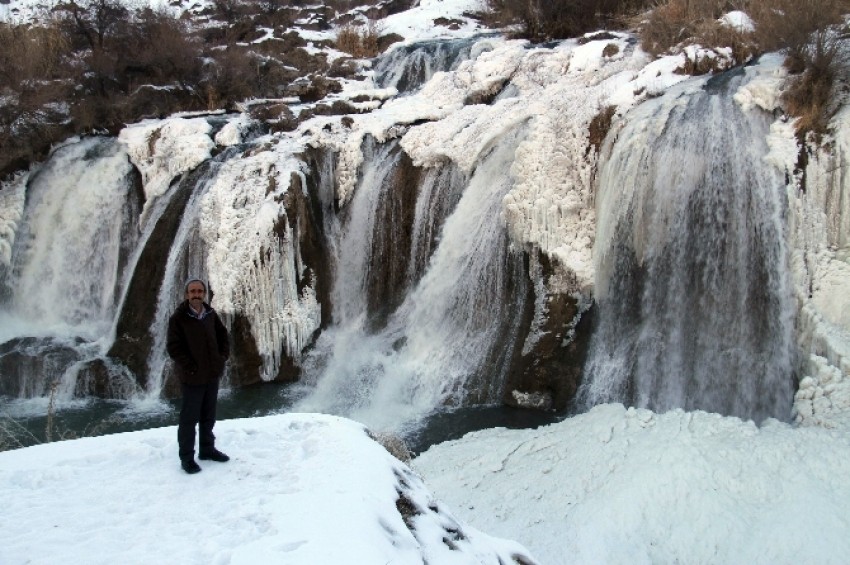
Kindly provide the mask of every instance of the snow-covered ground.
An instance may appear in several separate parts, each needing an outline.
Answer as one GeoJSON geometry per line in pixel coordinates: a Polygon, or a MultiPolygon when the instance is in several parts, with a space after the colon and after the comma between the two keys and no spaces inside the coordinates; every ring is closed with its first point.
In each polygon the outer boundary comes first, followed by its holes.
{"type": "Polygon", "coordinates": [[[140,564],[171,563],[208,565],[241,564],[410,564],[535,563],[528,551],[515,542],[493,538],[455,521],[449,509],[431,496],[419,477],[369,437],[362,425],[330,415],[286,415],[220,422],[217,426],[218,446],[233,457],[227,464],[201,461],[203,472],[189,476],[180,469],[174,427],[49,444],[0,453],[0,564],[140,564]]]}
{"type": "Polygon", "coordinates": [[[201,461],[203,472],[190,477],[179,469],[174,427],[56,443],[0,453],[0,564],[13,565],[28,563],[257,563],[382,565],[388,563],[510,563],[575,564],[653,563],[842,564],[850,562],[850,434],[846,428],[795,427],[772,420],[763,426],[706,413],[674,411],[663,415],[605,404],[586,414],[536,430],[487,429],[432,448],[411,462],[414,473],[368,437],[361,425],[338,417],[303,414],[225,421],[217,424],[218,446],[233,457],[226,465],[201,461]]]}
{"type": "Polygon", "coordinates": [[[537,559],[546,564],[731,563],[762,564],[845,564],[850,562],[850,435],[847,428],[794,427],[772,420],[760,428],[738,419],[701,412],[687,413],[679,410],[660,415],[644,410],[626,409],[621,405],[600,405],[588,413],[536,430],[493,429],[472,433],[459,440],[434,446],[412,462],[436,495],[448,503],[462,520],[491,534],[512,537],[530,549],[537,559]]]}

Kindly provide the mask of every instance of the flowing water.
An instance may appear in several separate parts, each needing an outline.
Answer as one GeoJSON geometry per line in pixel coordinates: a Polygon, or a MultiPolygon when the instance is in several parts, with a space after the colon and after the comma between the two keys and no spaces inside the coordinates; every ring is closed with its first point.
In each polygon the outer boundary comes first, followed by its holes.
{"type": "Polygon", "coordinates": [[[599,221],[596,247],[598,315],[582,392],[586,404],[619,401],[660,411],[676,408],[705,410],[760,420],[769,417],[788,419],[792,402],[793,301],[787,263],[784,180],[778,170],[763,161],[768,149],[764,140],[773,117],[756,110],[743,112],[731,97],[747,76],[741,71],[714,77],[702,86],[677,89],[636,109],[602,169],[598,201],[599,221]]]}
{"type": "Polygon", "coordinates": [[[109,344],[114,320],[126,282],[124,276],[139,238],[138,219],[143,205],[138,177],[121,145],[113,139],[94,137],[70,143],[55,150],[49,161],[30,175],[26,182],[25,202],[6,268],[0,270],[0,368],[0,393],[15,396],[42,396],[52,388],[66,400],[74,395],[78,372],[85,360],[101,354],[109,344]]]}
{"type": "Polygon", "coordinates": [[[118,143],[107,138],[91,138],[59,148],[46,166],[31,175],[28,183],[25,210],[11,253],[11,263],[2,282],[4,289],[0,312],[3,321],[0,341],[19,335],[37,335],[52,334],[97,340],[107,333],[113,319],[120,294],[123,268],[137,239],[136,220],[140,211],[141,202],[135,189],[132,165],[118,143]]]}
{"type": "Polygon", "coordinates": [[[386,181],[400,165],[401,156],[393,143],[374,149],[367,159],[361,179],[339,230],[337,270],[334,282],[334,323],[320,337],[305,365],[304,396],[295,409],[345,414],[375,427],[395,429],[442,406],[457,406],[473,400],[481,404],[499,400],[502,382],[523,308],[523,285],[527,283],[521,256],[510,251],[506,230],[499,217],[503,197],[510,188],[510,177],[504,174],[511,162],[522,133],[513,131],[488,151],[469,180],[454,170],[429,171],[417,186],[414,225],[395,224],[382,212],[391,193],[402,188],[386,181]],[[398,273],[394,292],[381,294],[383,301],[399,305],[376,325],[369,309],[372,273],[380,265],[379,276],[385,278],[388,271],[398,273]],[[392,229],[412,232],[407,238],[417,251],[400,255],[388,266],[378,238],[400,241],[406,236],[392,229]]]}
{"type": "Polygon", "coordinates": [[[166,332],[154,328],[165,328],[168,322],[168,318],[183,298],[183,286],[189,277],[209,280],[206,266],[204,241],[199,234],[199,222],[200,202],[213,180],[222,159],[217,160],[207,164],[197,179],[192,179],[191,194],[187,202],[165,263],[165,271],[159,291],[150,333],[153,337],[153,343],[147,363],[147,383],[145,395],[150,398],[158,398],[162,391],[166,365],[165,344],[166,332]]]}
{"type": "Polygon", "coordinates": [[[412,93],[430,79],[436,72],[454,70],[463,61],[475,58],[482,52],[491,48],[480,36],[467,39],[451,40],[433,40],[398,46],[378,58],[374,64],[376,85],[382,88],[394,87],[401,93],[412,93]]]}

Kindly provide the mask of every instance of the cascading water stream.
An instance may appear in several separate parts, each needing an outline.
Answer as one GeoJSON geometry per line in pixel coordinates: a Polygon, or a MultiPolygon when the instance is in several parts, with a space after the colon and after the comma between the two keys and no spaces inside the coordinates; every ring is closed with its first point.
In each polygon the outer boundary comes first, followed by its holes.
{"type": "Polygon", "coordinates": [[[482,37],[475,37],[466,39],[425,41],[397,47],[377,59],[374,66],[375,72],[375,84],[382,88],[394,87],[401,93],[408,93],[416,90],[431,78],[436,72],[454,70],[461,62],[475,57],[488,48],[485,43],[476,46],[482,37]]]}
{"type": "Polygon", "coordinates": [[[793,302],[787,263],[784,184],[781,173],[763,160],[768,150],[765,139],[772,117],[758,110],[744,111],[731,98],[747,76],[742,70],[710,79],[701,87],[679,88],[634,110],[602,168],[598,201],[599,222],[596,246],[598,321],[592,340],[581,397],[588,404],[617,401],[661,411],[676,408],[705,410],[759,420],[769,417],[788,419],[792,400],[793,302]]]}
{"type": "Polygon", "coordinates": [[[214,181],[224,155],[213,161],[209,161],[203,165],[205,169],[198,179],[189,177],[183,181],[192,182],[190,196],[183,211],[179,226],[169,249],[164,275],[159,291],[152,324],[150,330],[153,341],[147,364],[146,396],[152,400],[158,399],[162,392],[168,358],[165,351],[166,330],[169,316],[183,299],[183,285],[188,277],[197,277],[205,281],[209,279],[205,258],[206,254],[203,238],[199,234],[200,203],[210,186],[214,181]]]}
{"type": "Polygon", "coordinates": [[[4,282],[8,295],[2,306],[3,315],[26,320],[30,327],[22,335],[50,334],[99,339],[109,330],[120,293],[121,267],[137,237],[134,223],[141,203],[133,201],[132,167],[120,145],[109,139],[90,138],[58,149],[45,166],[31,177],[28,184],[25,214],[13,248],[10,269],[4,282]]]}
{"type": "Polygon", "coordinates": [[[0,309],[0,343],[5,342],[1,355],[8,355],[9,363],[3,363],[4,383],[0,390],[9,395],[27,398],[46,395],[54,386],[57,399],[66,400],[74,397],[78,372],[86,360],[101,355],[109,344],[113,322],[126,282],[125,272],[130,267],[132,252],[139,238],[138,222],[142,201],[137,178],[122,146],[114,140],[106,138],[88,138],[57,149],[50,158],[27,182],[24,212],[11,249],[9,267],[5,271],[0,309]]]}
{"type": "Polygon", "coordinates": [[[337,270],[334,285],[334,323],[321,336],[305,364],[306,396],[296,406],[297,410],[330,412],[349,416],[380,429],[397,429],[443,405],[497,401],[525,302],[527,278],[521,255],[510,252],[507,232],[500,219],[501,203],[512,182],[506,174],[522,134],[514,132],[503,137],[482,159],[469,180],[451,167],[424,173],[416,193],[414,225],[372,223],[393,192],[404,188],[385,181],[399,165],[400,155],[390,143],[365,160],[365,168],[339,232],[337,270]],[[374,254],[376,233],[381,237],[416,240],[416,249],[398,269],[406,274],[403,286],[408,289],[397,309],[378,327],[369,324],[370,269],[374,269],[383,257],[374,254]],[[438,238],[432,224],[443,225],[438,238]],[[432,248],[433,253],[427,262],[422,255],[432,248]],[[405,236],[389,230],[408,231],[405,236]]]}

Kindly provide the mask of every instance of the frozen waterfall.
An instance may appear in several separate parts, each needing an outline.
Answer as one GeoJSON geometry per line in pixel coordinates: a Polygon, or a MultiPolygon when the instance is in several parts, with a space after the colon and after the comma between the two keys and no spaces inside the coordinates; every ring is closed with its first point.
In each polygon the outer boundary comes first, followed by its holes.
{"type": "Polygon", "coordinates": [[[424,171],[416,187],[386,181],[399,173],[403,156],[394,142],[371,149],[352,200],[343,212],[335,245],[337,270],[334,281],[334,324],[323,333],[305,363],[304,396],[295,409],[345,414],[380,429],[395,429],[444,405],[458,405],[470,402],[497,402],[525,306],[527,275],[521,254],[511,251],[505,226],[500,219],[502,200],[512,184],[506,174],[521,136],[519,132],[509,133],[488,150],[469,180],[449,163],[424,171]],[[386,213],[394,192],[416,189],[413,224],[386,213]],[[384,319],[369,319],[376,310],[367,308],[375,291],[373,271],[380,266],[380,276],[397,280],[393,289],[378,290],[381,302],[392,307],[384,319]],[[390,258],[383,253],[382,238],[412,250],[390,258]]]}
{"type": "Polygon", "coordinates": [[[382,88],[394,87],[401,93],[412,92],[429,80],[436,72],[453,70],[463,61],[476,58],[478,54],[490,48],[486,42],[482,42],[480,37],[464,38],[450,41],[440,40],[424,41],[398,46],[378,58],[375,63],[375,84],[382,88]]]}
{"type": "Polygon", "coordinates": [[[56,334],[95,340],[101,338],[109,330],[121,290],[122,270],[137,238],[136,220],[140,210],[141,199],[134,192],[133,171],[126,154],[114,140],[103,138],[90,138],[58,149],[44,167],[31,175],[27,184],[24,213],[11,252],[9,266],[4,279],[0,315],[4,320],[1,341],[20,335],[56,334]],[[15,334],[16,326],[24,321],[30,328],[15,334]]]}
{"type": "Polygon", "coordinates": [[[628,123],[602,166],[597,206],[599,217],[596,247],[598,323],[593,335],[582,394],[587,403],[618,401],[662,411],[674,408],[699,409],[760,420],[770,416],[788,420],[793,396],[793,322],[795,309],[787,264],[784,179],[779,171],[763,160],[768,150],[765,139],[772,117],[757,109],[744,112],[731,98],[747,76],[743,69],[675,89],[659,99],[648,101],[627,116],[628,123]]]}

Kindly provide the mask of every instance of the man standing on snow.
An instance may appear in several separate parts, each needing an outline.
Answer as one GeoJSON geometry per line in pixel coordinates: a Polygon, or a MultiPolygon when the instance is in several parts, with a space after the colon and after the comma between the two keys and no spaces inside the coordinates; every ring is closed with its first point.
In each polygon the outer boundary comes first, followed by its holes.
{"type": "Polygon", "coordinates": [[[178,428],[178,438],[179,454],[183,470],[191,475],[202,470],[194,459],[195,427],[199,425],[199,459],[226,462],[230,458],[215,448],[213,430],[216,418],[216,409],[219,381],[229,355],[229,344],[228,333],[216,312],[204,301],[207,293],[206,284],[199,279],[190,279],[185,286],[185,299],[169,318],[166,348],[169,356],[174,361],[182,390],[182,404],[178,428]]]}

